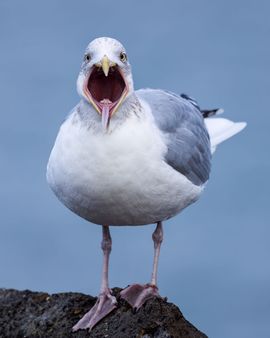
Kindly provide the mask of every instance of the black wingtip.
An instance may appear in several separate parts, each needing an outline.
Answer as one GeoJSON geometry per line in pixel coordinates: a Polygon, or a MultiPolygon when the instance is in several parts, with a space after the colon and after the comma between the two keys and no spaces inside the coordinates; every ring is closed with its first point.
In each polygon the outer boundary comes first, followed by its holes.
{"type": "Polygon", "coordinates": [[[205,110],[201,110],[201,112],[204,118],[206,118],[216,115],[220,109],[218,107],[217,109],[205,110]]]}
{"type": "Polygon", "coordinates": [[[188,95],[184,93],[183,92],[180,96],[185,99],[189,101],[192,105],[200,111],[201,111],[201,110],[196,100],[188,95]]]}
{"type": "Polygon", "coordinates": [[[223,110],[219,108],[208,110],[201,110],[199,105],[198,104],[196,100],[186,94],[182,93],[180,96],[185,99],[187,100],[196,108],[201,112],[204,118],[207,118],[223,112],[223,110]]]}

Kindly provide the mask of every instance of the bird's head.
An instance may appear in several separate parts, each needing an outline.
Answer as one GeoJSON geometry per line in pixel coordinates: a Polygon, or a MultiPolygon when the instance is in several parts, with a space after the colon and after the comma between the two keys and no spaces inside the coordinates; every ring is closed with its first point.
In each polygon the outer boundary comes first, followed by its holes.
{"type": "Polygon", "coordinates": [[[107,128],[111,117],[115,114],[128,95],[133,92],[133,83],[130,64],[129,63],[125,49],[120,42],[112,38],[102,37],[94,40],[87,46],[77,83],[77,89],[80,96],[81,96],[92,105],[101,116],[102,123],[105,129],[107,128]]]}

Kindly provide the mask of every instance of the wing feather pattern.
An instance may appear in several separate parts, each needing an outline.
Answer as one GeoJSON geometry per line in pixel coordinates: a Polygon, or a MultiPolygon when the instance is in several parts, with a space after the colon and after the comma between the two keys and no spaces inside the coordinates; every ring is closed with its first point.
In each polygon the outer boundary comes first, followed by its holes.
{"type": "Polygon", "coordinates": [[[173,168],[187,177],[190,181],[196,185],[202,185],[208,180],[211,167],[211,156],[209,136],[205,126],[203,116],[199,110],[187,100],[173,93],[161,90],[145,89],[135,91],[139,99],[142,99],[148,103],[150,107],[156,123],[161,132],[164,133],[168,149],[165,158],[166,162],[173,168]]]}

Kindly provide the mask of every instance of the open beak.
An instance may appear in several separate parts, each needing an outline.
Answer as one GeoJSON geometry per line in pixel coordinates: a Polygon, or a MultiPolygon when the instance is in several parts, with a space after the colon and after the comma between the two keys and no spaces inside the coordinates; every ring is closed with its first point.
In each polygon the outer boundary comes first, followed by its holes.
{"type": "Polygon", "coordinates": [[[119,66],[113,62],[105,54],[102,59],[92,67],[86,80],[84,86],[84,92],[89,101],[94,107],[101,116],[101,119],[104,130],[108,130],[109,123],[112,116],[117,110],[121,103],[122,103],[128,92],[128,87],[126,81],[122,72],[119,66]]]}

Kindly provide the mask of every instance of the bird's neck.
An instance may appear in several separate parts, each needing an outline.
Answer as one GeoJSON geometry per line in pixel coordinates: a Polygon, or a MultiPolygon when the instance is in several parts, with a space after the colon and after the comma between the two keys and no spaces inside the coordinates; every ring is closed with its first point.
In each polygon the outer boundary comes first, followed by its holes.
{"type": "MultiPolygon", "coordinates": [[[[117,110],[113,115],[110,120],[110,127],[109,127],[111,131],[117,128],[121,125],[126,121],[127,121],[129,117],[134,116],[140,118],[143,114],[143,110],[141,104],[134,91],[128,94],[128,95],[117,110]]],[[[86,99],[82,98],[80,102],[77,107],[77,112],[82,122],[89,128],[94,129],[97,131],[102,130],[101,121],[101,117],[99,113],[95,109],[86,99]]]]}

